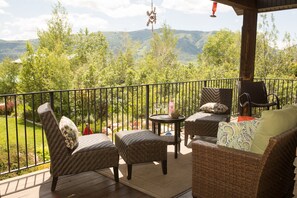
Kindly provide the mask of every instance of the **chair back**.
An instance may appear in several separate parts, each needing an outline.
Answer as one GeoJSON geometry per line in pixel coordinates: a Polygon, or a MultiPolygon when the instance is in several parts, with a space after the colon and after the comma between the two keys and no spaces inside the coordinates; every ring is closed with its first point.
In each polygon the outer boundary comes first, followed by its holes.
{"type": "Polygon", "coordinates": [[[268,102],[267,96],[267,92],[265,84],[263,81],[256,82],[248,81],[240,81],[239,84],[239,95],[244,94],[242,93],[247,93],[250,95],[251,101],[251,102],[259,104],[267,104],[268,102]]]}
{"type": "Polygon", "coordinates": [[[201,106],[207,103],[212,102],[220,103],[226,105],[228,108],[228,112],[227,110],[226,114],[230,114],[231,113],[232,103],[232,89],[224,88],[212,88],[204,87],[202,90],[201,98],[200,102],[200,106],[201,106]]]}
{"type": "Polygon", "coordinates": [[[67,159],[68,155],[69,155],[69,151],[65,143],[65,139],[61,132],[59,128],[59,125],[54,113],[49,103],[46,103],[38,107],[37,111],[40,117],[43,128],[45,131],[46,136],[48,144],[51,160],[51,167],[55,167],[55,164],[64,160],[67,159]]]}
{"type": "MultiPolygon", "coordinates": [[[[293,163],[296,156],[297,138],[297,126],[277,136],[271,138],[267,147],[263,155],[262,160],[260,172],[260,176],[258,188],[258,197],[283,197],[284,194],[292,193],[294,182],[295,173],[294,175],[294,167],[293,163]]],[[[290,195],[288,194],[288,198],[290,195]]]]}

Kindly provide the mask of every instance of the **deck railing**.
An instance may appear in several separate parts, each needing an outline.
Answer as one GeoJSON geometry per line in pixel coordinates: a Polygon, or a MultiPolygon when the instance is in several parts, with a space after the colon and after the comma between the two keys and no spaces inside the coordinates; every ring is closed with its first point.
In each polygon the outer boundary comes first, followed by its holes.
{"type": "MultiPolygon", "coordinates": [[[[63,115],[72,119],[76,124],[81,132],[83,131],[86,122],[90,123],[92,130],[97,133],[106,133],[113,140],[114,134],[121,130],[140,129],[151,128],[150,123],[148,119],[149,115],[157,113],[167,113],[167,109],[163,108],[157,112],[154,103],[161,103],[168,104],[170,99],[174,100],[176,109],[186,117],[198,111],[200,99],[201,91],[203,87],[233,88],[233,99],[232,114],[236,115],[238,111],[238,92],[237,85],[238,79],[221,79],[219,80],[206,80],[186,82],[153,84],[130,86],[109,87],[86,89],[48,91],[29,93],[0,95],[0,151],[0,175],[5,174],[47,163],[50,161],[46,138],[36,111],[38,106],[46,102],[50,102],[58,121],[63,115]]],[[[297,80],[266,79],[265,82],[269,93],[276,93],[280,98],[281,105],[296,102],[297,91],[297,80]]]]}

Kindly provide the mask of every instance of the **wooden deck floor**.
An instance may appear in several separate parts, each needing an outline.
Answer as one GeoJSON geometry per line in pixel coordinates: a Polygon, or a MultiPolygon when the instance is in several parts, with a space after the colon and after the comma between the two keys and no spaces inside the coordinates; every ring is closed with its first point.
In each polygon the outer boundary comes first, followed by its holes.
{"type": "MultiPolygon", "coordinates": [[[[122,184],[118,183],[111,179],[101,175],[96,172],[92,171],[81,173],[76,175],[72,175],[60,177],[57,186],[55,194],[50,191],[51,183],[51,179],[50,174],[48,170],[42,170],[44,171],[35,172],[28,175],[22,176],[17,177],[6,180],[0,181],[0,197],[11,198],[35,198],[40,197],[44,198],[81,197],[86,197],[90,198],[94,197],[127,198],[150,198],[151,196],[145,194],[132,188],[122,184]]],[[[191,191],[186,193],[178,195],[177,197],[187,198],[191,197],[191,191]]]]}

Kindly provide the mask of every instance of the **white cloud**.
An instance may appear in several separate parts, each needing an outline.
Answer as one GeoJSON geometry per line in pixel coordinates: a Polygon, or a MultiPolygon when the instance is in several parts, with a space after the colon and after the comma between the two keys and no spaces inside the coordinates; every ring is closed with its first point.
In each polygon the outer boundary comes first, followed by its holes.
{"type": "Polygon", "coordinates": [[[90,14],[70,14],[69,17],[69,23],[73,25],[73,31],[76,32],[80,29],[83,29],[88,28],[88,30],[92,32],[94,31],[98,31],[106,28],[108,22],[98,17],[94,17],[89,15],[90,14]]]}
{"type": "Polygon", "coordinates": [[[14,18],[10,21],[4,22],[2,26],[2,31],[1,29],[0,35],[1,39],[10,40],[25,40],[30,39],[37,38],[37,29],[45,29],[46,27],[46,22],[50,17],[50,15],[40,15],[42,16],[31,18],[14,18]]]}
{"type": "MultiPolygon", "coordinates": [[[[51,17],[51,15],[42,15],[37,17],[31,18],[13,18],[8,22],[0,23],[1,28],[0,31],[0,38],[7,40],[22,40],[33,39],[37,38],[37,30],[47,30],[47,22],[51,17]]],[[[88,28],[91,32],[100,30],[105,29],[108,23],[104,20],[98,17],[94,17],[87,14],[68,14],[69,22],[72,26],[74,34],[80,30],[78,29],[83,29],[88,28]]]]}
{"type": "Polygon", "coordinates": [[[132,2],[129,0],[61,0],[61,4],[76,7],[83,7],[93,9],[103,13],[113,18],[115,18],[130,17],[143,15],[147,11],[149,3],[148,5],[145,1],[136,1],[132,2]]]}
{"type": "MultiPolygon", "coordinates": [[[[210,13],[211,11],[213,2],[208,0],[164,0],[161,5],[163,7],[166,9],[168,9],[180,11],[185,13],[189,13],[194,14],[192,13],[203,14],[210,13]]],[[[217,9],[217,11],[223,12],[227,12],[232,10],[233,9],[229,6],[227,6],[222,4],[218,4],[217,9]]]]}
{"type": "Polygon", "coordinates": [[[2,9],[9,6],[9,4],[4,0],[0,0],[0,14],[5,14],[5,11],[2,9]]]}

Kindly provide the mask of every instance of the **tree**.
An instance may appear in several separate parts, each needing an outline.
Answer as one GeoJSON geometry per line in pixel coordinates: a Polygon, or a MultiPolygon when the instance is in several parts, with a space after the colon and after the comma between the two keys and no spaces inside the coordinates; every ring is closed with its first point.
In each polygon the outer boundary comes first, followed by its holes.
{"type": "Polygon", "coordinates": [[[93,33],[89,33],[88,29],[83,30],[85,31],[81,30],[75,37],[74,53],[75,55],[71,62],[71,66],[73,71],[78,71],[73,75],[75,75],[74,84],[76,88],[89,88],[98,86],[102,83],[103,79],[101,79],[102,75],[104,69],[107,68],[110,63],[111,59],[111,53],[109,50],[108,43],[105,37],[101,32],[93,33]]]}
{"type": "Polygon", "coordinates": [[[229,30],[221,30],[213,35],[209,36],[209,37],[203,48],[203,52],[198,55],[198,66],[199,66],[197,78],[204,79],[220,78],[237,77],[239,72],[240,48],[240,32],[233,32],[229,30]]]}
{"type": "Polygon", "coordinates": [[[292,39],[290,34],[286,33],[283,39],[282,46],[278,46],[277,42],[278,38],[278,31],[275,25],[275,21],[273,13],[270,16],[270,20],[269,22],[268,17],[266,14],[260,15],[262,20],[259,24],[259,31],[257,37],[256,60],[256,65],[255,70],[256,76],[263,78],[283,78],[295,78],[296,64],[297,56],[296,58],[297,47],[292,39]]]}
{"type": "Polygon", "coordinates": [[[39,47],[42,48],[46,48],[50,51],[54,51],[57,46],[62,49],[61,53],[63,53],[63,50],[67,50],[69,51],[72,47],[72,40],[71,35],[72,29],[69,23],[68,22],[68,15],[65,9],[59,1],[58,2],[54,7],[52,12],[52,16],[50,20],[47,23],[48,30],[38,30],[37,34],[39,38],[39,47]]]}
{"type": "Polygon", "coordinates": [[[150,43],[150,50],[146,54],[143,60],[140,64],[139,72],[140,78],[140,83],[148,83],[165,82],[169,82],[173,81],[177,76],[174,74],[178,71],[177,53],[176,46],[177,42],[177,38],[175,37],[173,32],[168,25],[164,24],[162,28],[160,33],[153,33],[153,37],[150,43]]]}
{"type": "Polygon", "coordinates": [[[17,89],[18,77],[20,69],[20,65],[15,63],[9,58],[5,58],[1,64],[0,65],[0,94],[4,94],[17,93],[17,89]]]}
{"type": "Polygon", "coordinates": [[[20,74],[20,80],[19,89],[23,92],[41,91],[54,90],[69,89],[70,85],[72,74],[71,76],[70,64],[67,55],[58,53],[55,51],[50,51],[46,48],[39,48],[35,53],[32,46],[29,42],[27,45],[27,52],[22,58],[22,68],[20,74]]]}

